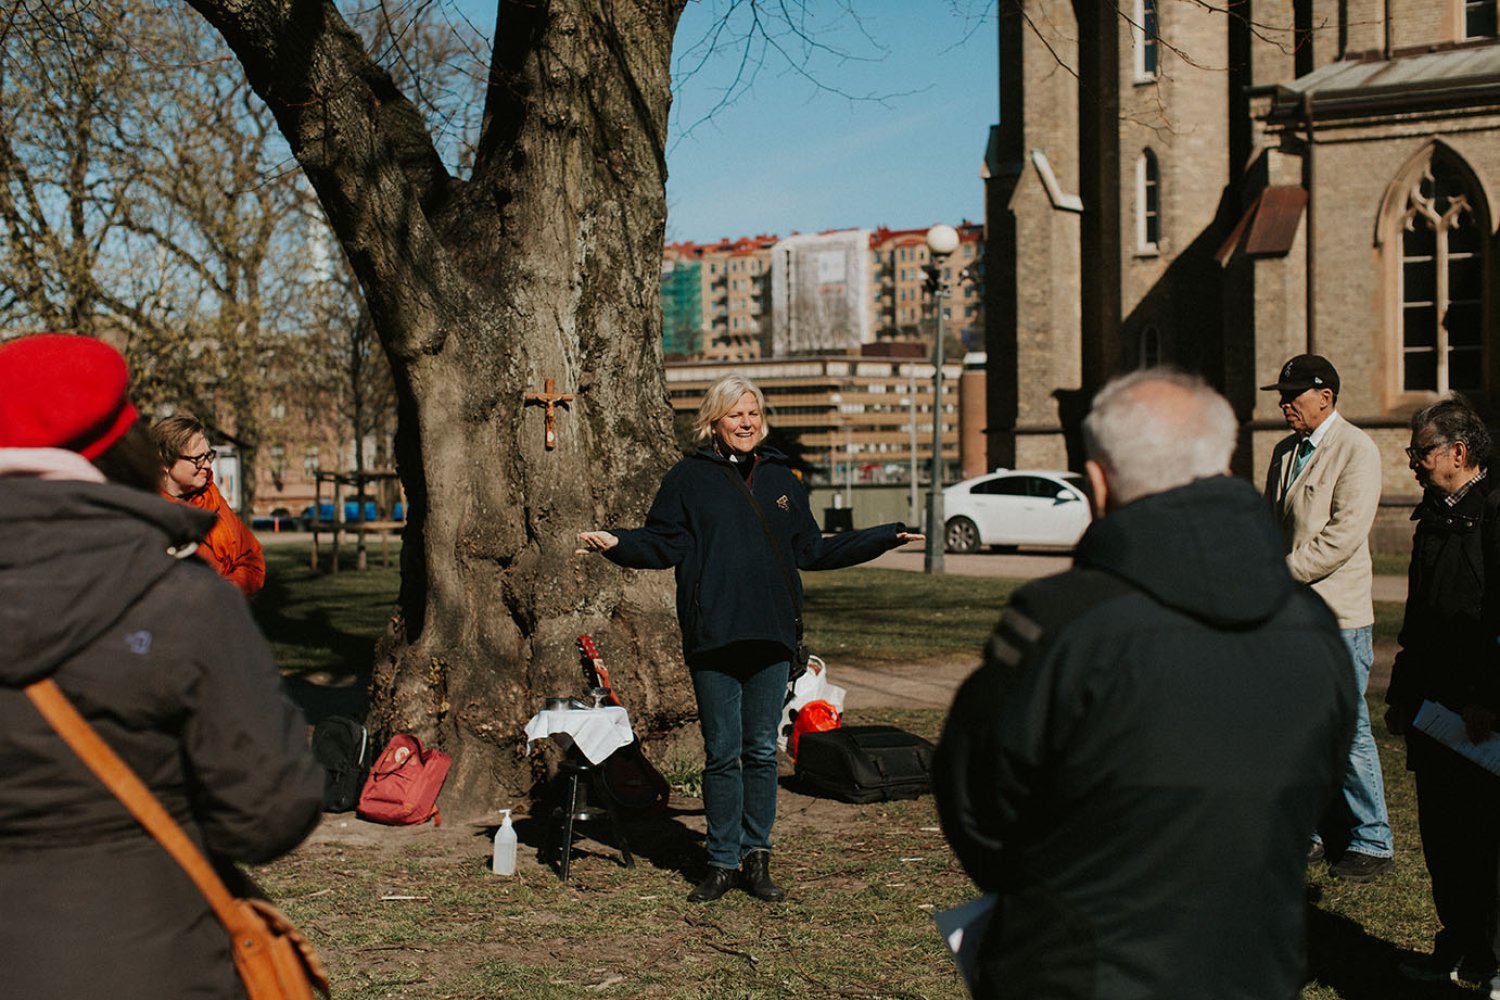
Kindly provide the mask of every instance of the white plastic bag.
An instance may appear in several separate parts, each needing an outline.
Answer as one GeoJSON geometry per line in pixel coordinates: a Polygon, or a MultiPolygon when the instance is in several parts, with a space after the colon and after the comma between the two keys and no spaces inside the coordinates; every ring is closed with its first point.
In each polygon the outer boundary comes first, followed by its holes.
{"type": "Polygon", "coordinates": [[[781,721],[778,727],[778,746],[785,751],[792,732],[794,715],[804,705],[812,701],[821,700],[827,701],[842,715],[844,705],[845,689],[828,683],[826,665],[822,659],[815,655],[810,655],[807,670],[794,682],[788,685],[789,697],[783,709],[781,721]]]}

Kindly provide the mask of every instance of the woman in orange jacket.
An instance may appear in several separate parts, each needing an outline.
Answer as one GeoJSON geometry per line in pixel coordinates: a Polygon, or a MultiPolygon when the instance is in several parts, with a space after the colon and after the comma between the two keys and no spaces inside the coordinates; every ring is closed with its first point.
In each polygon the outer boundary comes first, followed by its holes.
{"type": "Polygon", "coordinates": [[[152,430],[164,470],[160,493],[166,498],[213,513],[216,521],[197,551],[219,574],[232,582],[249,598],[258,593],[264,584],[265,564],[260,543],[229,506],[213,483],[211,464],[217,454],[208,446],[203,423],[186,414],[177,414],[158,422],[152,430]]]}

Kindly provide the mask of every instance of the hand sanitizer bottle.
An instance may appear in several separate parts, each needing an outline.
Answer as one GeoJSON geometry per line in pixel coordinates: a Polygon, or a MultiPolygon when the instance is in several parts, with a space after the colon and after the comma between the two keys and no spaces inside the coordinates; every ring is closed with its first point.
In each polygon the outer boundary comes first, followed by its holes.
{"type": "Polygon", "coordinates": [[[511,820],[511,810],[504,809],[502,823],[495,833],[493,851],[492,870],[495,874],[508,876],[515,874],[517,839],[511,820]]]}

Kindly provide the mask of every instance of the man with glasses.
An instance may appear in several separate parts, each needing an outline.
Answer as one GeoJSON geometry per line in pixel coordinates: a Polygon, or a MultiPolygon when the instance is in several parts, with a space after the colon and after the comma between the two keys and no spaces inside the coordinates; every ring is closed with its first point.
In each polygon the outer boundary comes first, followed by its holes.
{"type": "MultiPolygon", "coordinates": [[[[1492,741],[1500,702],[1500,664],[1497,660],[1495,606],[1500,593],[1488,593],[1490,581],[1500,581],[1500,493],[1486,474],[1491,440],[1482,418],[1460,398],[1450,397],[1429,405],[1412,416],[1408,462],[1425,495],[1417,508],[1405,614],[1387,697],[1386,724],[1392,733],[1406,736],[1408,769],[1414,772],[1422,846],[1431,880],[1433,899],[1441,927],[1430,956],[1398,968],[1408,978],[1431,981],[1486,978],[1493,973],[1500,950],[1496,929],[1500,847],[1500,779],[1412,724],[1424,702],[1447,709],[1462,721],[1458,744],[1492,741]]],[[[1491,981],[1489,997],[1500,1000],[1500,979],[1491,981]]]]}
{"type": "MultiPolygon", "coordinates": [[[[1285,363],[1276,382],[1261,388],[1279,393],[1280,410],[1292,433],[1275,446],[1264,487],[1282,531],[1288,566],[1294,579],[1311,586],[1334,613],[1353,663],[1360,698],[1357,727],[1343,784],[1342,805],[1324,825],[1330,853],[1338,856],[1329,869],[1331,875],[1354,882],[1369,882],[1393,866],[1393,839],[1388,820],[1381,767],[1364,697],[1373,660],[1372,564],[1367,540],[1377,511],[1381,485],[1380,451],[1368,435],[1343,418],[1335,409],[1341,381],[1333,365],[1324,357],[1304,353],[1285,363]]],[[[1324,840],[1316,836],[1308,857],[1312,862],[1325,857],[1324,840]]]]}
{"type": "Polygon", "coordinates": [[[162,496],[215,514],[217,520],[197,552],[224,577],[232,582],[249,598],[258,593],[264,584],[265,564],[260,543],[229,506],[213,482],[212,463],[217,453],[208,446],[203,424],[189,415],[180,413],[156,423],[151,432],[163,465],[162,496]]]}

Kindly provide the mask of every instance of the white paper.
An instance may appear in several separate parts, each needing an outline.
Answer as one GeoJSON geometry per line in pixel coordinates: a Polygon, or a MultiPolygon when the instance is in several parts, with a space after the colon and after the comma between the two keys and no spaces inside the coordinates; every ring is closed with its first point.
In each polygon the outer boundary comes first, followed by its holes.
{"type": "Polygon", "coordinates": [[[988,893],[957,907],[934,913],[933,917],[968,991],[973,995],[979,955],[979,947],[992,916],[997,900],[995,893],[988,893]]]}
{"type": "Polygon", "coordinates": [[[1477,744],[1470,741],[1462,717],[1444,706],[1431,701],[1424,701],[1415,716],[1412,725],[1493,774],[1500,775],[1500,738],[1493,735],[1477,744]]]}

